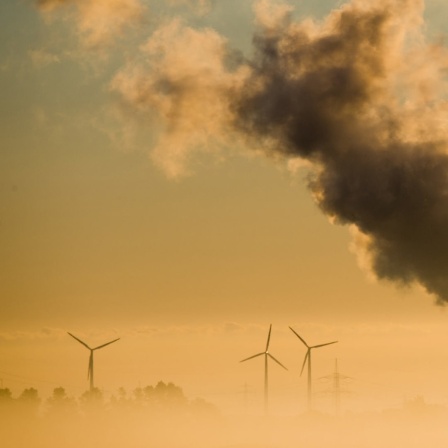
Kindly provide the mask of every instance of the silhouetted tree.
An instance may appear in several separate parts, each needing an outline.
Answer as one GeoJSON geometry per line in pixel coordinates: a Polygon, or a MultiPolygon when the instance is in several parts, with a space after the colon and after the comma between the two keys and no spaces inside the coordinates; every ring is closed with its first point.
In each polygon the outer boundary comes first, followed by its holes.
{"type": "Polygon", "coordinates": [[[135,401],[131,398],[133,397],[128,398],[127,393],[124,387],[120,387],[118,390],[118,396],[112,395],[110,399],[110,404],[116,409],[120,409],[122,410],[128,408],[133,407],[135,401]]]}
{"type": "Polygon", "coordinates": [[[53,394],[47,401],[48,411],[50,415],[65,415],[76,411],[76,403],[74,399],[67,396],[65,389],[62,387],[58,387],[53,390],[53,394]]]}
{"type": "Polygon", "coordinates": [[[17,402],[20,407],[21,412],[28,416],[36,416],[38,412],[40,403],[41,401],[38,394],[37,390],[31,387],[23,390],[23,391],[17,400],[17,402]]]}
{"type": "Polygon", "coordinates": [[[186,403],[186,398],[183,393],[182,389],[171,382],[166,385],[162,380],[155,386],[155,393],[159,401],[164,402],[168,404],[182,404],[186,403]]]}
{"type": "Polygon", "coordinates": [[[149,401],[154,400],[154,393],[155,395],[154,387],[150,385],[144,387],[142,393],[143,391],[143,396],[145,401],[149,401]]]}
{"type": "Polygon", "coordinates": [[[134,389],[133,394],[134,399],[136,402],[140,402],[142,401],[144,397],[143,390],[141,387],[137,387],[139,388],[134,389]]]}
{"type": "Polygon", "coordinates": [[[126,403],[127,399],[127,394],[125,388],[121,387],[120,387],[118,391],[118,399],[121,404],[122,404],[126,403]]]}
{"type": "Polygon", "coordinates": [[[19,400],[20,400],[27,403],[35,403],[40,401],[37,390],[31,387],[31,388],[24,389],[22,393],[19,398],[19,400]]]}
{"type": "Polygon", "coordinates": [[[11,392],[8,388],[0,388],[0,412],[3,414],[1,415],[5,414],[10,413],[12,406],[14,403],[11,392]]]}
{"type": "Polygon", "coordinates": [[[0,402],[1,404],[5,403],[9,403],[8,404],[12,402],[12,396],[11,391],[7,388],[0,388],[0,402]]]}
{"type": "Polygon", "coordinates": [[[104,404],[104,400],[102,392],[96,387],[91,390],[84,392],[80,398],[80,405],[83,411],[88,412],[94,411],[98,411],[102,408],[104,404]]]}

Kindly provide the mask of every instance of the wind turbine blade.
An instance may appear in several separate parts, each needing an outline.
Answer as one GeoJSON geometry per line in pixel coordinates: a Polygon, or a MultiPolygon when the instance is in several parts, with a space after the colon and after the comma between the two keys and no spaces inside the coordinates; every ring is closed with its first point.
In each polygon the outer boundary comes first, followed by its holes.
{"type": "Polygon", "coordinates": [[[244,359],[239,362],[244,362],[246,361],[262,355],[265,355],[265,352],[261,352],[263,353],[259,353],[250,357],[244,359]]]}
{"type": "Polygon", "coordinates": [[[84,342],[69,332],[67,332],[70,336],[86,347],[87,349],[91,350],[91,348],[84,342]]]}
{"type": "Polygon", "coordinates": [[[310,348],[309,347],[305,356],[301,371],[300,376],[302,376],[303,371],[305,367],[305,365],[309,356],[310,352],[310,348]]]}
{"type": "Polygon", "coordinates": [[[308,349],[310,348],[303,338],[291,327],[289,327],[292,332],[299,338],[308,349]]]}
{"type": "Polygon", "coordinates": [[[93,352],[91,349],[90,358],[89,356],[88,373],[87,378],[90,379],[92,374],[93,362],[93,352]]]}
{"type": "Polygon", "coordinates": [[[272,324],[270,324],[270,326],[267,340],[266,349],[265,351],[267,352],[269,347],[271,334],[272,324]]]}
{"type": "Polygon", "coordinates": [[[278,364],[286,370],[288,370],[284,365],[277,360],[274,356],[269,353],[266,354],[278,364]]]}
{"type": "Polygon", "coordinates": [[[95,350],[102,348],[115,342],[119,340],[121,338],[118,338],[114,340],[106,343],[102,345],[98,346],[92,349],[95,350]]]}
{"type": "Polygon", "coordinates": [[[337,343],[339,341],[335,341],[331,342],[323,344],[316,345],[311,347],[312,348],[318,348],[329,345],[337,343]]]}

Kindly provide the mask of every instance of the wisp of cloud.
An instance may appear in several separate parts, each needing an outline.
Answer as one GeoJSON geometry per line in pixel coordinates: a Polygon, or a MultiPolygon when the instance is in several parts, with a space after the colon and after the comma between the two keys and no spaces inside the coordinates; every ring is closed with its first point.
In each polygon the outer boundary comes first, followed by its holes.
{"type": "Polygon", "coordinates": [[[141,21],[145,12],[145,7],[139,0],[36,0],[37,7],[47,14],[60,10],[65,7],[74,20],[77,32],[84,47],[92,49],[96,49],[110,44],[121,35],[124,29],[141,21]]]}

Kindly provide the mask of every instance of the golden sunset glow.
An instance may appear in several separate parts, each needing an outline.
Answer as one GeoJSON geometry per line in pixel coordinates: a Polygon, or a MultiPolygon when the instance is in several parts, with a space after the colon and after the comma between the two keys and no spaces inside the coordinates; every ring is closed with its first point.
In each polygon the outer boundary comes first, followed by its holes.
{"type": "Polygon", "coordinates": [[[448,336],[448,160],[445,22],[448,6],[438,0],[299,1],[253,0],[6,0],[0,3],[0,128],[0,417],[12,423],[0,431],[11,447],[239,447],[398,447],[446,446],[448,348],[444,344],[448,336]],[[80,428],[76,439],[66,443],[74,414],[80,428]],[[147,403],[168,400],[170,412],[147,403]],[[31,430],[16,433],[23,419],[28,421],[31,430]],[[50,434],[57,415],[61,432],[50,434]]]}

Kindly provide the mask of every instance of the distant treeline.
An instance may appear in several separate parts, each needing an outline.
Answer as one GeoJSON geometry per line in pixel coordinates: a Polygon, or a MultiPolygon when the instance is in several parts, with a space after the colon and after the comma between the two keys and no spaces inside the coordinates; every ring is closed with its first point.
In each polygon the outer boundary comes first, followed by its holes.
{"type": "Polygon", "coordinates": [[[0,413],[11,415],[19,413],[30,417],[34,416],[69,415],[88,413],[96,411],[112,412],[124,409],[137,412],[144,411],[161,413],[166,412],[218,415],[218,410],[214,405],[200,398],[196,398],[192,400],[187,398],[180,387],[170,382],[159,381],[155,386],[138,387],[129,393],[123,388],[118,389],[117,393],[113,394],[106,400],[102,391],[97,388],[84,392],[80,397],[69,396],[63,387],[54,388],[52,395],[46,399],[42,399],[35,388],[26,388],[15,398],[9,388],[0,388],[0,413]]]}

